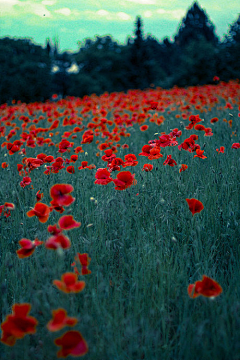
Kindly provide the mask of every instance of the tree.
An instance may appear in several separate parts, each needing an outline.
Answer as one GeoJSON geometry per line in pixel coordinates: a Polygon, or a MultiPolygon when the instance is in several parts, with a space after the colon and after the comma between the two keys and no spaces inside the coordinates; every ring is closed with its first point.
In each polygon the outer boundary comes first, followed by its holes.
{"type": "Polygon", "coordinates": [[[217,45],[219,40],[215,33],[215,28],[208,16],[203,9],[202,10],[196,1],[188,11],[185,17],[180,24],[177,35],[175,37],[175,41],[177,45],[181,48],[186,47],[192,40],[197,41],[203,39],[208,42],[214,45],[217,45]]]}
{"type": "Polygon", "coordinates": [[[236,79],[236,78],[240,79],[240,14],[237,19],[234,23],[229,26],[229,29],[220,46],[219,57],[221,60],[218,65],[218,74],[222,80],[227,81],[231,79],[236,79]]]}
{"type": "Polygon", "coordinates": [[[15,99],[27,102],[34,101],[44,101],[50,97],[51,81],[51,63],[46,50],[39,46],[32,43],[31,39],[12,39],[7,37],[0,40],[0,76],[1,80],[0,85],[0,103],[15,99]]]}
{"type": "Polygon", "coordinates": [[[129,56],[129,62],[131,67],[130,76],[130,83],[132,88],[144,89],[149,87],[151,83],[155,83],[157,77],[158,67],[156,59],[154,59],[153,54],[153,42],[151,38],[145,39],[144,38],[142,27],[143,26],[141,18],[138,16],[135,23],[135,29],[134,33],[135,35],[133,43],[128,42],[129,56]]]}
{"type": "Polygon", "coordinates": [[[203,9],[202,10],[196,1],[189,10],[180,24],[177,35],[175,37],[175,61],[177,59],[175,83],[180,86],[195,85],[207,83],[211,83],[214,76],[217,72],[217,64],[219,40],[215,33],[215,27],[203,9]]]}

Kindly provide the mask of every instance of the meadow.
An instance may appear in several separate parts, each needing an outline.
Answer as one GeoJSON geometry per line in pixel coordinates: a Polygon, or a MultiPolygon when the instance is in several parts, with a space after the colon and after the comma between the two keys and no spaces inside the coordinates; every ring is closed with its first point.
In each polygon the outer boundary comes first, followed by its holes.
{"type": "Polygon", "coordinates": [[[4,360],[44,360],[76,356],[91,360],[214,360],[240,360],[240,182],[240,84],[235,81],[226,83],[216,80],[216,84],[186,88],[134,90],[126,92],[61,99],[55,95],[48,102],[26,104],[15,101],[10,105],[0,105],[0,270],[1,297],[0,302],[1,327],[0,358],[4,360]],[[204,289],[201,282],[204,275],[212,280],[209,287],[204,289]],[[68,278],[64,284],[59,281],[65,273],[68,278]],[[192,205],[185,199],[196,199],[192,205]]]}

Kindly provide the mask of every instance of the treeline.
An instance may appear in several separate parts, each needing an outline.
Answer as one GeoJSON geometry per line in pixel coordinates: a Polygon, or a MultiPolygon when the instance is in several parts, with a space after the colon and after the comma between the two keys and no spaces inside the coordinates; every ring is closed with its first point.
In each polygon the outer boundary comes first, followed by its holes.
{"type": "Polygon", "coordinates": [[[215,83],[213,78],[217,76],[224,81],[232,79],[240,79],[240,14],[234,23],[230,25],[227,34],[221,42],[215,31],[215,27],[204,10],[195,2],[181,21],[178,31],[173,41],[166,38],[159,42],[153,35],[144,36],[142,19],[137,17],[134,30],[134,36],[128,38],[126,44],[120,45],[110,36],[90,38],[79,44],[79,49],[77,53],[59,52],[57,41],[53,45],[48,38],[45,48],[34,44],[30,39],[12,39],[7,37],[0,40],[0,103],[10,102],[14,99],[25,102],[42,101],[50,98],[55,93],[63,97],[68,96],[82,96],[94,93],[99,95],[105,92],[113,92],[126,91],[130,89],[142,89],[159,86],[163,88],[169,88],[175,85],[180,87],[215,83]]]}

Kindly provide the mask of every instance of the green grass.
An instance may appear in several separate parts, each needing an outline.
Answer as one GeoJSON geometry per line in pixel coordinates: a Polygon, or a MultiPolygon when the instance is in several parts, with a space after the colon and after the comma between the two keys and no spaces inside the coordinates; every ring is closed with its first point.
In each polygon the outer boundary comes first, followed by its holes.
{"type": "MultiPolygon", "coordinates": [[[[28,360],[32,359],[41,360],[56,359],[57,348],[52,341],[67,330],[56,333],[49,333],[45,326],[51,317],[51,310],[64,307],[70,316],[77,316],[79,321],[75,329],[79,330],[88,343],[89,351],[84,358],[92,360],[203,360],[240,360],[240,242],[240,165],[239,150],[231,149],[231,144],[238,139],[231,136],[233,130],[239,131],[238,111],[235,107],[231,112],[234,117],[232,130],[222,119],[228,116],[229,110],[223,110],[221,117],[215,109],[203,115],[206,125],[213,116],[219,116],[220,122],[212,126],[215,136],[205,138],[201,132],[183,130],[179,143],[194,132],[199,135],[198,143],[205,151],[207,159],[193,159],[193,155],[176,147],[162,149],[163,159],[150,161],[155,166],[152,172],[146,173],[141,170],[144,163],[151,163],[146,158],[138,157],[139,164],[135,167],[127,169],[134,173],[138,183],[125,191],[116,191],[111,183],[106,186],[94,185],[95,170],[77,171],[72,175],[63,170],[58,174],[44,175],[42,168],[32,171],[31,176],[34,189],[27,187],[23,190],[19,185],[21,179],[15,168],[21,157],[17,154],[1,158],[9,163],[9,169],[0,169],[0,205],[6,201],[15,203],[16,209],[9,218],[0,217],[0,274],[2,321],[11,313],[11,306],[15,303],[29,302],[32,306],[30,314],[39,320],[36,335],[28,335],[11,347],[0,344],[1,359],[28,360]],[[73,215],[76,220],[82,223],[81,228],[67,232],[73,246],[61,255],[44,247],[37,248],[31,257],[22,260],[17,257],[18,241],[22,238],[45,240],[49,237],[47,225],[56,223],[61,215],[52,211],[47,224],[41,224],[36,217],[28,218],[25,213],[35,204],[35,194],[40,188],[44,194],[43,203],[50,204],[49,189],[56,183],[73,184],[75,201],[64,213],[73,215]],[[54,279],[60,279],[63,272],[72,271],[71,265],[77,252],[87,252],[91,258],[90,268],[93,273],[85,277],[86,287],[80,294],[64,294],[51,284],[54,279]],[[189,284],[201,279],[203,274],[213,278],[223,287],[223,293],[213,300],[201,297],[194,299],[188,298],[187,289],[189,284]],[[185,199],[195,197],[204,204],[204,211],[192,217],[185,199]],[[184,163],[188,165],[188,169],[180,175],[177,168],[161,165],[169,153],[179,164],[184,163]],[[225,154],[218,154],[215,149],[225,145],[225,154]],[[89,197],[94,197],[98,202],[91,201],[89,197]]],[[[180,125],[174,114],[165,115],[166,121],[160,128],[151,123],[147,132],[143,133],[135,126],[130,130],[132,136],[123,140],[131,146],[125,150],[121,149],[117,156],[123,158],[126,153],[139,154],[143,145],[154,138],[154,132],[167,131],[180,125]]],[[[98,168],[106,166],[100,158],[95,157],[96,147],[93,143],[84,147],[88,155],[80,154],[78,164],[83,160],[87,160],[98,168]]],[[[35,156],[41,151],[56,156],[56,148],[46,147],[27,149],[27,156],[35,156]]],[[[0,154],[7,152],[4,147],[0,154]]]]}

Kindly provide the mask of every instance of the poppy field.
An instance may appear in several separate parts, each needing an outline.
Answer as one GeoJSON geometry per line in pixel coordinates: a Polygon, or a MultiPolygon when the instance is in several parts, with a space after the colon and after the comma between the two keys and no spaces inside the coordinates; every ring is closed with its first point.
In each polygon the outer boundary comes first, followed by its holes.
{"type": "Polygon", "coordinates": [[[45,103],[23,103],[13,100],[11,105],[0,104],[0,282],[1,360],[40,360],[79,357],[94,360],[141,360],[240,359],[240,137],[240,85],[238,81],[222,82],[217,77],[213,85],[165,90],[161,88],[86,96],[61,99],[55,94],[45,103]]]}

